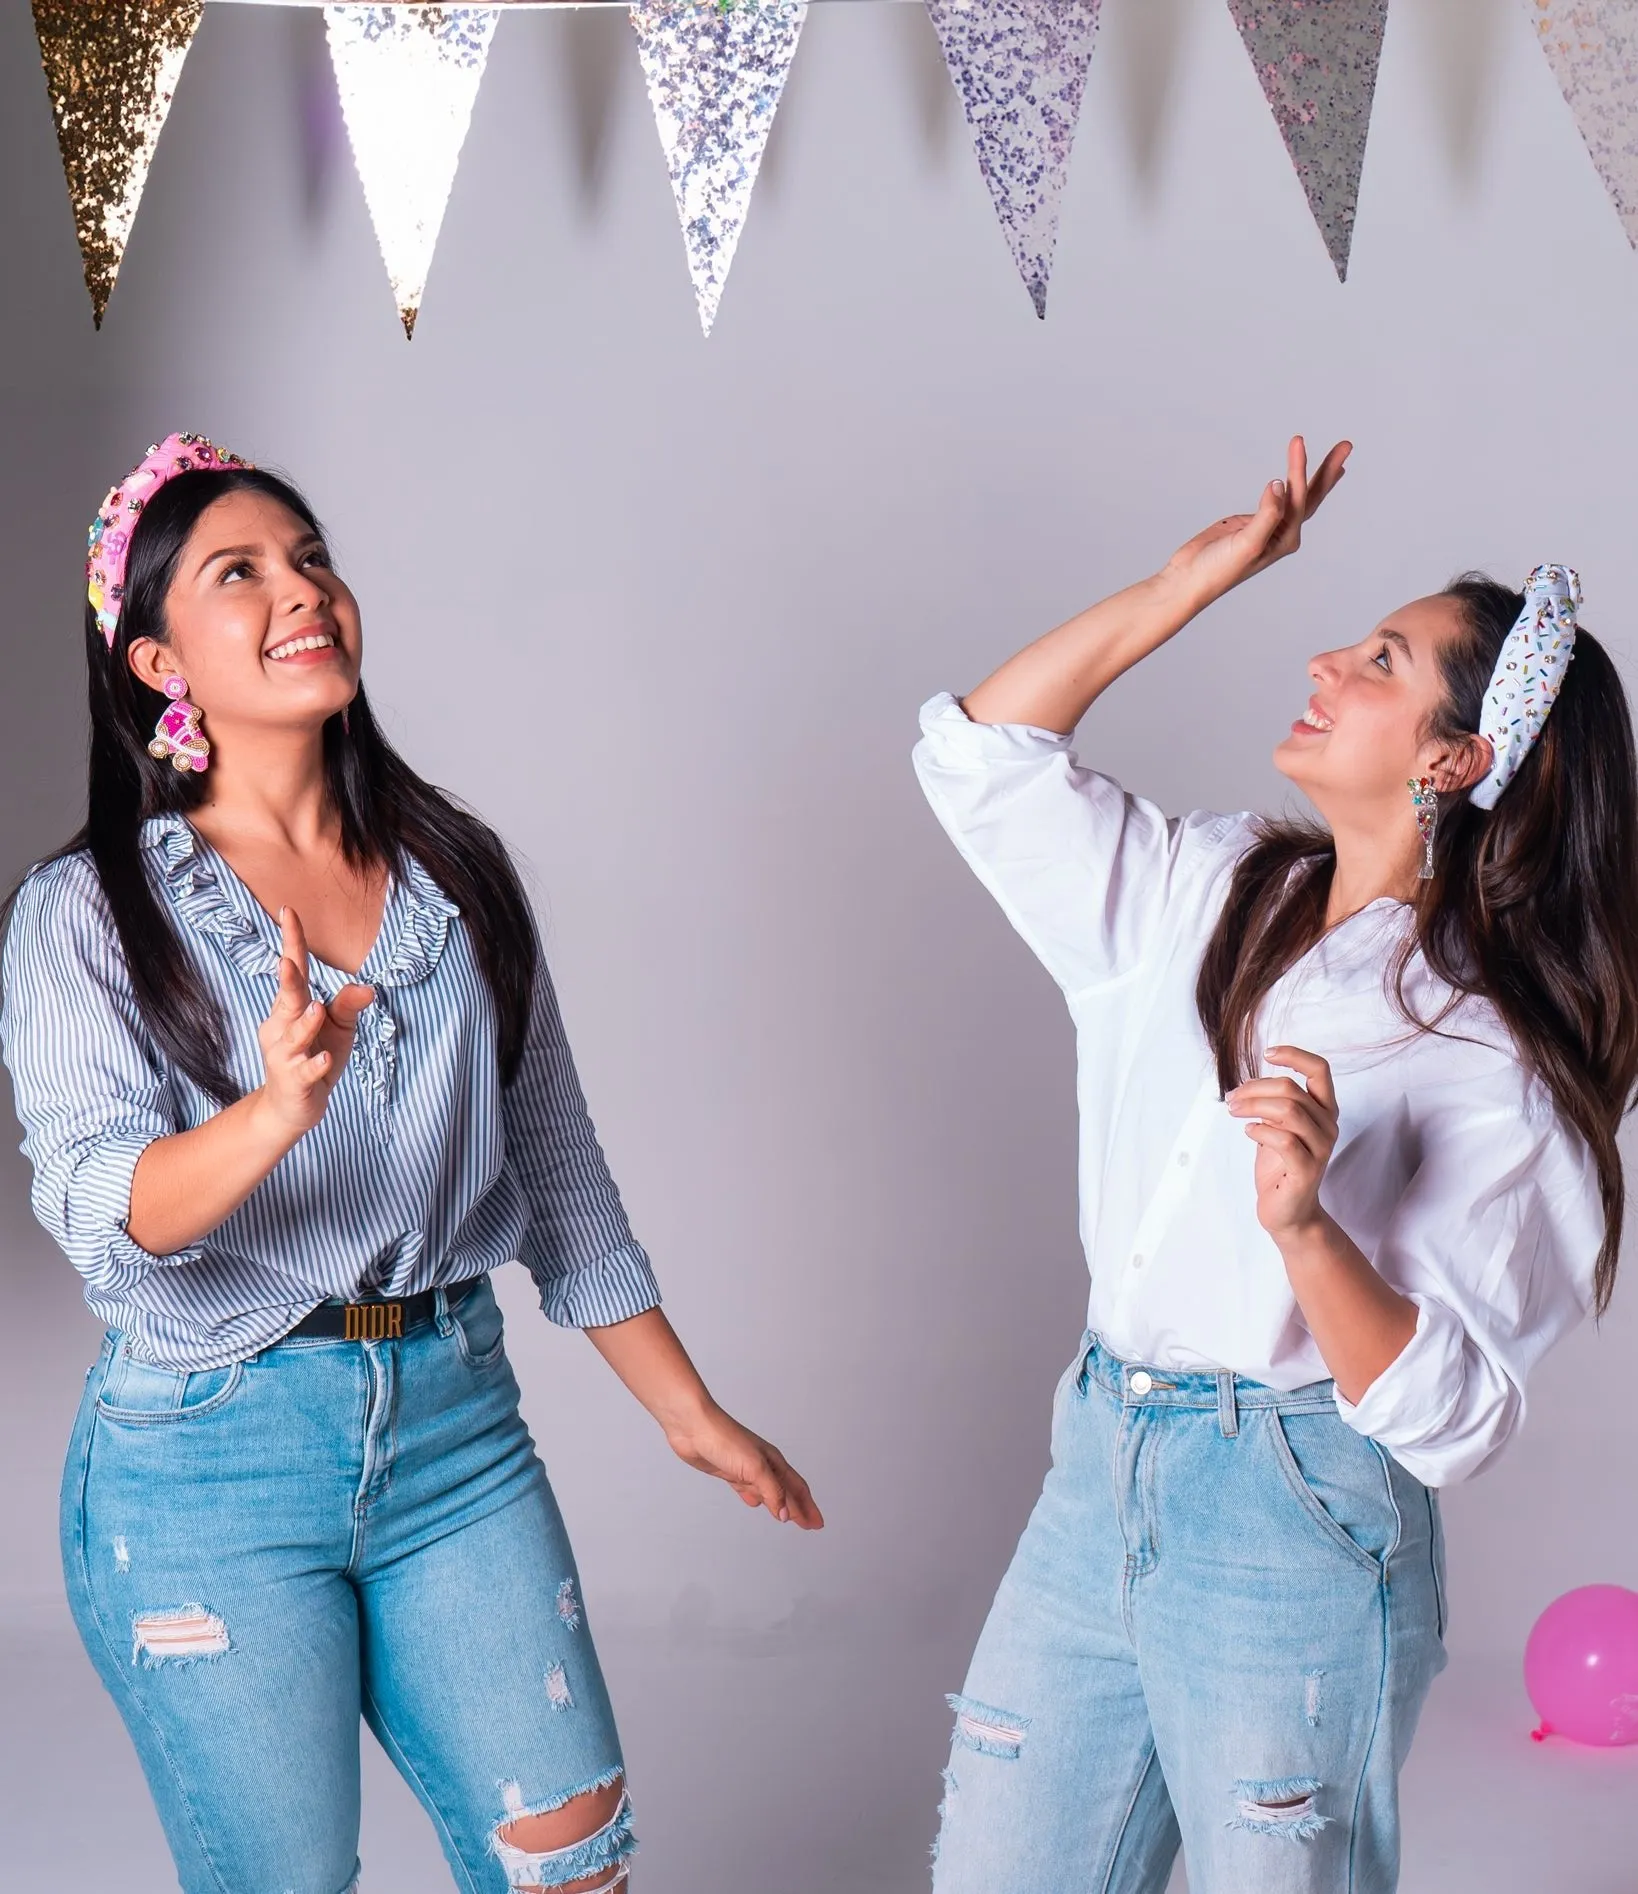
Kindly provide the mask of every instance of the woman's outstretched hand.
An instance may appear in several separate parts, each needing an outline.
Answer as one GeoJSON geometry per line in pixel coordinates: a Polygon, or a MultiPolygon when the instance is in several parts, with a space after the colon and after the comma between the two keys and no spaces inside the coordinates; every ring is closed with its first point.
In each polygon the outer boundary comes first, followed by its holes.
{"type": "Polygon", "coordinates": [[[1300,547],[1303,528],[1342,478],[1353,446],[1344,440],[1333,447],[1310,477],[1305,440],[1299,435],[1289,443],[1287,478],[1269,482],[1254,513],[1232,515],[1217,521],[1182,546],[1167,563],[1164,573],[1198,600],[1197,610],[1300,547]]]}
{"type": "Polygon", "coordinates": [[[354,983],[344,987],[328,1005],[312,997],[308,976],[308,949],[299,916],[289,907],[281,910],[280,988],[269,1016],[258,1032],[266,1073],[261,1093],[265,1110],[298,1138],[321,1120],[335,1082],[350,1056],[359,1017],[375,996],[371,987],[354,983]]]}
{"type": "Polygon", "coordinates": [[[714,1406],[683,1427],[667,1431],[672,1450],[689,1466],[728,1483],[748,1507],[765,1507],[775,1519],[810,1530],[821,1528],[825,1522],[804,1478],[791,1467],[778,1449],[714,1406]]]}

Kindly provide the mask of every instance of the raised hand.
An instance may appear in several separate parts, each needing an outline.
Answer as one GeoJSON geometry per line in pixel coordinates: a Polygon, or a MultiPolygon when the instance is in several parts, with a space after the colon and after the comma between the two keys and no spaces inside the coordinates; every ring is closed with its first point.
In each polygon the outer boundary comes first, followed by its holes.
{"type": "Polygon", "coordinates": [[[299,1136],[317,1124],[324,1114],[333,1085],[349,1058],[359,1017],[375,996],[372,988],[354,982],[343,988],[329,1005],[312,997],[308,976],[308,948],[298,914],[288,906],[280,912],[281,954],[279,990],[272,1009],[258,1033],[266,1073],[262,1092],[267,1109],[289,1130],[299,1136]]]}
{"type": "Polygon", "coordinates": [[[1310,477],[1305,440],[1300,435],[1289,442],[1286,478],[1269,482],[1255,512],[1230,515],[1213,523],[1175,552],[1164,570],[1169,578],[1184,585],[1198,601],[1197,610],[1300,547],[1303,528],[1344,475],[1353,444],[1345,441],[1335,445],[1310,477]]]}

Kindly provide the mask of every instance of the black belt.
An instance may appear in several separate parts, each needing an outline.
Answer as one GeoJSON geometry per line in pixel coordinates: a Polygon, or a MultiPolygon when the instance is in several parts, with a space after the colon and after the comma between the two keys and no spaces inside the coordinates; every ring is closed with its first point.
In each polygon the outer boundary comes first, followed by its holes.
{"type": "MultiPolygon", "coordinates": [[[[399,1339],[435,1318],[437,1291],[422,1291],[404,1298],[388,1299],[375,1298],[349,1302],[327,1302],[313,1309],[289,1332],[289,1337],[320,1338],[360,1341],[399,1339]]],[[[470,1281],[455,1285],[445,1291],[448,1307],[453,1309],[476,1284],[470,1281]]]]}

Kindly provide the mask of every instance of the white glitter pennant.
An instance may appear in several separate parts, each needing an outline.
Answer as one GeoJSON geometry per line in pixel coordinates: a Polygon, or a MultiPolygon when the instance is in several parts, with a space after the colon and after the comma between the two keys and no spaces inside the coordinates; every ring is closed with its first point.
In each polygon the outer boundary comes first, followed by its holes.
{"type": "Polygon", "coordinates": [[[1545,52],[1604,183],[1633,244],[1638,247],[1638,8],[1629,0],[1526,0],[1545,52]]]}
{"type": "Polygon", "coordinates": [[[412,336],[438,236],[498,17],[497,10],[401,3],[397,5],[328,5],[326,19],[331,53],[354,156],[406,336],[412,336]]]}
{"type": "Polygon", "coordinates": [[[1346,279],[1362,172],[1389,0],[1229,0],[1229,8],[1244,40],[1340,280],[1346,279]]]}
{"type": "Polygon", "coordinates": [[[629,9],[676,200],[702,327],[709,336],[744,224],[766,144],[806,18],[806,0],[640,0],[629,9]]]}
{"type": "Polygon", "coordinates": [[[1007,240],[1039,316],[1044,319],[1065,187],[1099,19],[1100,0],[925,0],[974,137],[978,158],[1007,240]]]}

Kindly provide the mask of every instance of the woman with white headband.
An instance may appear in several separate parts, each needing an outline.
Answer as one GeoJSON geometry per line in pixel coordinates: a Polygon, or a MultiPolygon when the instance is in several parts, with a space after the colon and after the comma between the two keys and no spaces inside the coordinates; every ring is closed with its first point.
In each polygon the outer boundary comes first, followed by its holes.
{"type": "Polygon", "coordinates": [[[928,703],[915,767],[954,843],[1063,990],[1079,1037],[1083,1238],[1092,1274],[1088,1330],[1056,1393],[1052,1467],[957,1696],[935,1894],[1161,1894],[1181,1843],[1193,1894],[1389,1894],[1398,1875],[1397,1776],[1444,1648],[1442,1552],[1434,1488],[1471,1476],[1500,1450],[1523,1416],[1527,1374],[1548,1348],[1611,1293],[1624,1210],[1616,1130],[1638,1080],[1638,772],[1626,699],[1609,657],[1577,622],[1580,584],[1566,567],[1537,567],[1522,595],[1472,574],[1310,663],[1313,694],[1273,759],[1322,817],[1322,825],[1198,813],[1175,819],[1076,762],[1069,738],[1095,699],[1225,593],[1299,547],[1303,525],[1342,476],[1350,448],[1339,444],[1312,476],[1301,440],[1253,513],[1217,521],[1150,577],[1032,643],[967,696],[928,703]]]}

